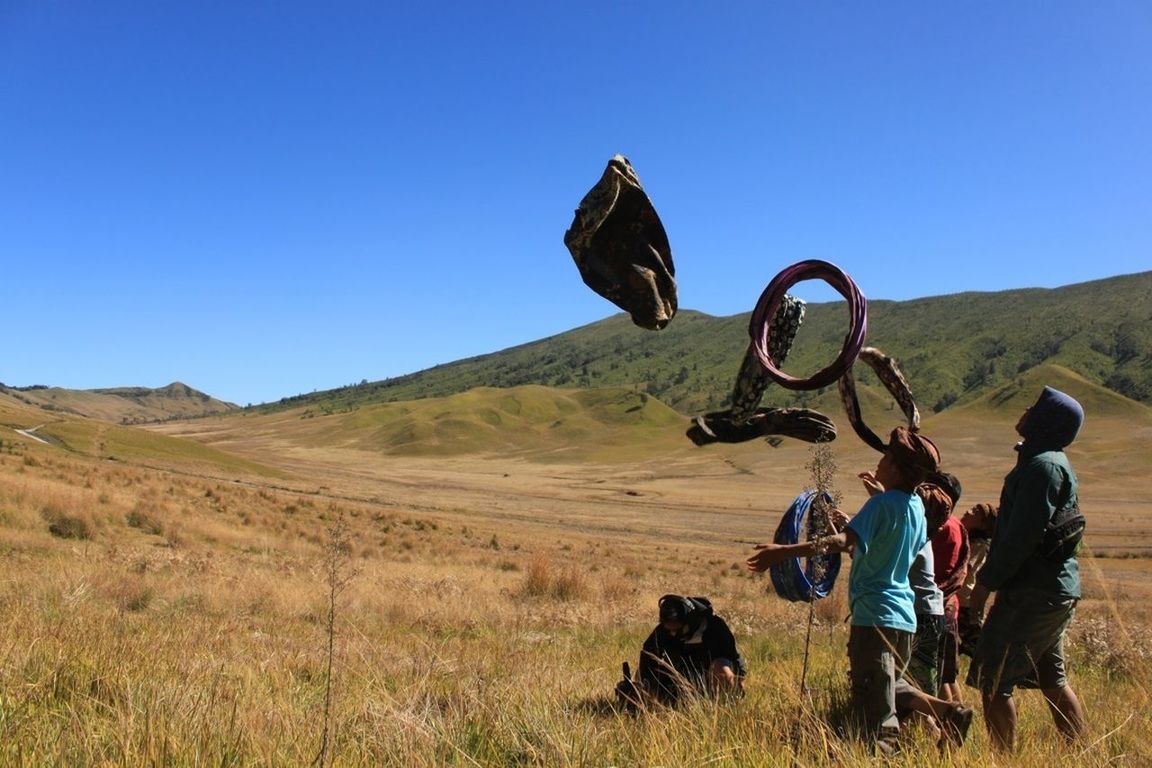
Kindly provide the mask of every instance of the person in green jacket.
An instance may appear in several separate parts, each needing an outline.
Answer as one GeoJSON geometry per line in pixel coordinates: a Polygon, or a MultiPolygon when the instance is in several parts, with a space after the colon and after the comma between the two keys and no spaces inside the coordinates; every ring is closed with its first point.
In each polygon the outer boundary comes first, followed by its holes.
{"type": "Polygon", "coordinates": [[[1017,445],[1017,464],[1006,477],[1001,494],[998,520],[986,561],[978,573],[969,608],[979,620],[990,592],[997,593],[977,644],[966,683],[981,690],[986,725],[994,747],[1008,752],[1014,748],[1017,715],[1013,692],[1017,688],[1040,688],[1060,734],[1070,741],[1084,734],[1085,712],[1066,676],[1063,638],[1082,593],[1076,556],[1085,523],[1079,511],[1076,476],[1063,449],[1074,441],[1083,423],[1084,411],[1075,398],[1046,386],[1036,403],[1022,415],[1015,429],[1024,440],[1017,445]]]}

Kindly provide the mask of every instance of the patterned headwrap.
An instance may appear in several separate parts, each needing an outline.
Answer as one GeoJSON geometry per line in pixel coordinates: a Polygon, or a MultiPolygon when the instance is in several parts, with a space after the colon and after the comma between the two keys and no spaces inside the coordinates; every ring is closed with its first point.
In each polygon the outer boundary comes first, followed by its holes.
{"type": "Polygon", "coordinates": [[[899,467],[908,479],[918,482],[931,473],[938,471],[940,460],[940,454],[935,444],[928,438],[913,432],[905,426],[895,427],[891,434],[886,452],[899,467]]]}
{"type": "Polygon", "coordinates": [[[954,506],[950,495],[944,488],[932,483],[923,483],[916,487],[915,492],[921,499],[925,508],[925,514],[930,534],[940,528],[951,514],[954,506]]]}
{"type": "Polygon", "coordinates": [[[998,514],[998,506],[986,503],[977,503],[961,519],[971,539],[990,538],[995,526],[998,514]]]}
{"type": "Polygon", "coordinates": [[[660,623],[675,622],[684,625],[683,634],[690,634],[698,629],[707,617],[712,614],[712,606],[710,600],[704,597],[690,597],[673,594],[668,594],[661,597],[659,601],[659,611],[660,623]]]}

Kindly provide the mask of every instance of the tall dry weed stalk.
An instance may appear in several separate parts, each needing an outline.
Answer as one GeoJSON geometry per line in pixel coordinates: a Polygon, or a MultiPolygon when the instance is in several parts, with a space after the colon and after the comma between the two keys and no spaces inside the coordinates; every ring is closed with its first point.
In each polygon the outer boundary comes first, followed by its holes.
{"type": "Polygon", "coordinates": [[[348,524],[341,513],[328,527],[323,564],[327,590],[328,609],[325,626],[327,647],[326,652],[325,691],[320,748],[312,764],[320,766],[330,765],[333,758],[331,747],[331,711],[333,691],[333,676],[338,598],[360,571],[351,565],[351,535],[348,524]]]}
{"type": "MultiPolygon", "coordinates": [[[[813,487],[816,492],[808,513],[808,540],[828,535],[833,532],[830,520],[832,510],[840,505],[843,496],[835,487],[834,481],[837,465],[831,443],[822,442],[813,444],[809,461],[806,466],[809,471],[813,487]]],[[[800,686],[801,695],[806,696],[810,693],[807,686],[812,626],[815,622],[815,596],[810,594],[809,601],[809,613],[800,686]]],[[[814,559],[813,564],[813,582],[818,582],[825,577],[825,564],[823,559],[814,559]]]]}

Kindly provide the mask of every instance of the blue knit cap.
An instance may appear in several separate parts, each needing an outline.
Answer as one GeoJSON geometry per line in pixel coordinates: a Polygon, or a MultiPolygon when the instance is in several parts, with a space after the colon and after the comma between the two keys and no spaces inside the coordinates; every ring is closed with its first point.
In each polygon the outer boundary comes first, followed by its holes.
{"type": "Polygon", "coordinates": [[[1062,449],[1074,441],[1084,421],[1084,412],[1082,406],[1073,398],[1067,394],[1053,388],[1046,386],[1037,401],[1030,409],[1024,423],[1019,431],[1029,445],[1047,449],[1062,449]]]}

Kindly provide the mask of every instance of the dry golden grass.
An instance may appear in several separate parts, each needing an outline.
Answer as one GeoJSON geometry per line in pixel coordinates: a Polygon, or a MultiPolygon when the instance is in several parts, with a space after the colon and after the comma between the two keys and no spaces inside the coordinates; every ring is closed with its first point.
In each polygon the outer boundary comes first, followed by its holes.
{"type": "MultiPolygon", "coordinates": [[[[786,504],[807,484],[808,446],[796,444],[674,449],[613,464],[548,463],[487,456],[403,457],[297,441],[268,425],[250,425],[237,421],[197,421],[181,427],[280,474],[272,478],[193,461],[161,469],[85,456],[18,438],[0,457],[0,603],[6,629],[0,660],[0,764],[307,765],[319,751],[326,679],[326,531],[337,518],[349,525],[349,562],[360,571],[338,599],[330,745],[337,765],[679,765],[775,766],[871,764],[859,745],[834,731],[845,692],[845,578],[817,608],[809,675],[810,701],[798,692],[808,609],[765,594],[768,581],[739,567],[752,541],[768,538],[786,504]],[[730,706],[701,701],[680,711],[621,717],[610,704],[622,660],[635,662],[660,594],[670,591],[709,595],[735,631],[751,667],[747,698],[730,706]],[[47,530],[53,514],[83,519],[90,538],[60,538],[47,530]]],[[[896,765],[1142,765],[1152,763],[1148,689],[1150,562],[1144,557],[1083,559],[1087,595],[1070,636],[1073,680],[1090,713],[1091,738],[1073,749],[1061,747],[1038,695],[1021,695],[1021,752],[1015,760],[993,756],[982,731],[954,756],[942,757],[920,736],[896,765]]],[[[971,439],[964,422],[939,423],[944,443],[980,447],[951,454],[972,502],[993,493],[1011,460],[1010,443],[992,429],[971,439]]],[[[1149,552],[1143,501],[1152,483],[1130,473],[1129,507],[1097,513],[1133,553],[1149,552]]],[[[838,442],[836,483],[850,508],[864,499],[853,473],[875,464],[875,455],[853,441],[838,442]]],[[[1119,496],[1092,461],[1090,434],[1082,453],[1085,499],[1119,496]]]]}

